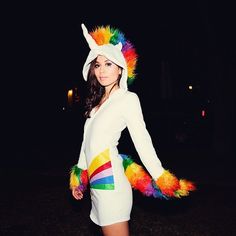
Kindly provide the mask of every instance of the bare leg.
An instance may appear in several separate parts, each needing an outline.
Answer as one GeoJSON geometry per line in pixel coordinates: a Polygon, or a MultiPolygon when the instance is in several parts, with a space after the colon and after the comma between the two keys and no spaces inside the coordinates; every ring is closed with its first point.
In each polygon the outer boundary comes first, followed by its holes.
{"type": "Polygon", "coordinates": [[[118,236],[116,235],[123,236],[129,236],[129,228],[128,221],[124,221],[126,222],[121,222],[106,226],[102,226],[102,231],[104,236],[118,236]]]}

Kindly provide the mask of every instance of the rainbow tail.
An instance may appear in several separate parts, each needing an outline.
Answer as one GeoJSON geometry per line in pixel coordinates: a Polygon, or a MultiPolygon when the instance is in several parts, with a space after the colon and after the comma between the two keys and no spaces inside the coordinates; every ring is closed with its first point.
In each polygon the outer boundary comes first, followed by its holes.
{"type": "Polygon", "coordinates": [[[80,168],[79,169],[77,165],[75,165],[71,168],[70,175],[70,189],[75,188],[73,187],[79,188],[79,190],[83,192],[87,189],[88,181],[88,177],[87,170],[84,170],[80,168]]]}
{"type": "Polygon", "coordinates": [[[155,181],[144,169],[141,165],[139,165],[133,161],[131,157],[123,154],[120,155],[123,159],[123,164],[126,176],[131,184],[132,188],[140,191],[146,196],[152,196],[156,198],[165,199],[174,198],[178,198],[189,195],[189,192],[196,190],[195,185],[189,181],[184,179],[180,179],[180,180],[167,170],[164,170],[163,174],[155,181]]]}

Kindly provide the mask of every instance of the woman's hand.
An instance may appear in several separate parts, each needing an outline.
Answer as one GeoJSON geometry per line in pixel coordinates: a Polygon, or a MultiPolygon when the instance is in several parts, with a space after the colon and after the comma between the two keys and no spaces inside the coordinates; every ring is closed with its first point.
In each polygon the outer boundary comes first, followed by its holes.
{"type": "Polygon", "coordinates": [[[81,200],[83,198],[83,194],[81,190],[80,191],[77,187],[73,187],[72,189],[72,193],[73,197],[77,200],[81,200]]]}

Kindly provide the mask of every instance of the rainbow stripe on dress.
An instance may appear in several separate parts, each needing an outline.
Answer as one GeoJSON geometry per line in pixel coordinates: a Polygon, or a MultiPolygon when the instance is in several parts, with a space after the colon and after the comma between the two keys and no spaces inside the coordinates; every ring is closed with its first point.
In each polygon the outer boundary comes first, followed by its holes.
{"type": "Polygon", "coordinates": [[[109,149],[106,149],[106,150],[102,152],[95,157],[94,158],[90,165],[88,169],[88,173],[90,182],[90,187],[94,189],[107,190],[113,190],[115,189],[114,184],[114,180],[112,166],[110,158],[109,149]]]}

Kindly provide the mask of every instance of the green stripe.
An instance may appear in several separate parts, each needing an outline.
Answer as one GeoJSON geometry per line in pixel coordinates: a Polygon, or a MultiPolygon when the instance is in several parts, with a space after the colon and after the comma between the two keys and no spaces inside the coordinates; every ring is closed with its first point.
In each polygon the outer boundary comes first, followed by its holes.
{"type": "Polygon", "coordinates": [[[95,189],[108,190],[114,190],[115,189],[114,184],[94,184],[96,185],[91,185],[91,188],[95,189]]]}

